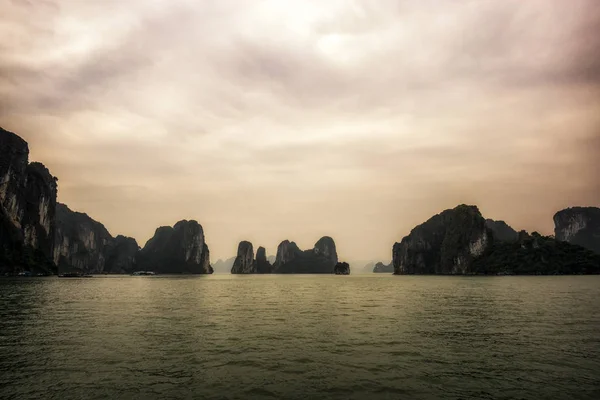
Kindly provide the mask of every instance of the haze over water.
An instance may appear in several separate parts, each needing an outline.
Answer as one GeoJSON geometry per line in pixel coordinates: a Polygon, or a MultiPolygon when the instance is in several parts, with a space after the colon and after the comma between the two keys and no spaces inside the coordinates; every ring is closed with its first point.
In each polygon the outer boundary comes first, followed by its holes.
{"type": "Polygon", "coordinates": [[[0,399],[93,399],[116,398],[153,399],[184,398],[231,399],[293,398],[374,399],[600,399],[600,301],[600,277],[446,277],[377,275],[349,276],[251,276],[217,275],[194,277],[98,277],[91,279],[0,279],[0,399]]]}

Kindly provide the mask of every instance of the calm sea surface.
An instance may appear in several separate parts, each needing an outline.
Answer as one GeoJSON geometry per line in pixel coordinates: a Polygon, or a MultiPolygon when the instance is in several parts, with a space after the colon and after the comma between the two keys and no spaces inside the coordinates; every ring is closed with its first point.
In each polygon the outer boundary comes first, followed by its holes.
{"type": "Polygon", "coordinates": [[[96,277],[89,279],[28,278],[0,278],[0,399],[322,399],[600,399],[600,277],[410,277],[372,274],[349,276],[242,276],[220,275],[192,277],[96,277]]]}

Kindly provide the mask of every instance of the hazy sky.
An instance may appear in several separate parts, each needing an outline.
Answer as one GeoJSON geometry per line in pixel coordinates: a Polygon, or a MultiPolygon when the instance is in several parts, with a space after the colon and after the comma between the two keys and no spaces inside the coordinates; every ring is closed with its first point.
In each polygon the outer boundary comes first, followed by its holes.
{"type": "Polygon", "coordinates": [[[112,233],[133,236],[143,245],[159,225],[172,225],[180,219],[196,219],[204,226],[213,261],[234,255],[240,240],[249,240],[273,254],[282,239],[294,240],[303,248],[309,248],[324,234],[335,238],[341,259],[390,259],[392,245],[433,214],[461,203],[478,204],[486,217],[505,220],[518,229],[553,231],[553,212],[570,205],[600,205],[600,3],[595,0],[364,1],[320,0],[103,0],[0,0],[0,126],[19,134],[30,143],[31,159],[44,162],[59,179],[59,201],[104,223],[112,233]]]}

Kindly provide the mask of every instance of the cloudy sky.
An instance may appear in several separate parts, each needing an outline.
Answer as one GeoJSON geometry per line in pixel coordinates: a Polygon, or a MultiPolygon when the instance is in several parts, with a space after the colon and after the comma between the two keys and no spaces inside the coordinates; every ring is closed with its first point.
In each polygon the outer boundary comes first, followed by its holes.
{"type": "Polygon", "coordinates": [[[113,234],[132,235],[143,245],[158,225],[172,225],[180,219],[197,219],[204,227],[214,260],[234,255],[239,240],[249,240],[273,254],[282,239],[295,240],[303,248],[310,248],[321,235],[334,236],[342,259],[391,259],[391,245],[433,214],[461,203],[477,204],[487,218],[504,219],[516,228],[551,233],[553,212],[570,205],[600,205],[600,6],[596,0],[462,0],[458,1],[324,0],[0,0],[0,126],[19,134],[30,143],[31,159],[44,162],[59,179],[59,200],[102,221],[113,234]]]}

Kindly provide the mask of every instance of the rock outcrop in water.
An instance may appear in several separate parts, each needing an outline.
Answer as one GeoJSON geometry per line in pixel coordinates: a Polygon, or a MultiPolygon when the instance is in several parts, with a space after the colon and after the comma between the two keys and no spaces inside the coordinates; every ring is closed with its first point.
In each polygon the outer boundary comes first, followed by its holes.
{"type": "Polygon", "coordinates": [[[276,260],[273,266],[273,273],[312,273],[316,274],[323,273],[332,274],[338,261],[337,253],[335,243],[331,237],[322,237],[315,245],[313,249],[304,251],[300,250],[296,244],[287,240],[283,241],[278,247],[276,260]]]}
{"type": "MultiPolygon", "coordinates": [[[[524,231],[518,232],[516,240],[503,240],[494,236],[476,207],[462,205],[452,210],[447,210],[414,229],[409,236],[394,245],[394,273],[399,274],[486,274],[490,275],[519,274],[539,275],[560,274],[600,274],[600,256],[580,246],[543,236],[535,232],[530,235],[524,231]]],[[[509,238],[514,239],[512,233],[509,238]]]]}
{"type": "Polygon", "coordinates": [[[256,265],[254,261],[254,255],[253,246],[251,242],[245,241],[239,242],[237,256],[232,267],[231,272],[233,274],[252,274],[256,273],[256,265]]]}
{"type": "Polygon", "coordinates": [[[261,274],[267,274],[272,273],[272,269],[273,269],[272,265],[267,258],[266,253],[266,249],[263,247],[259,247],[256,254],[255,267],[256,273],[261,274]]]}
{"type": "Polygon", "coordinates": [[[349,275],[350,273],[350,266],[348,263],[344,262],[339,262],[335,265],[334,270],[334,274],[339,275],[349,275]]]}
{"type": "Polygon", "coordinates": [[[392,263],[386,265],[381,262],[378,262],[374,267],[372,271],[374,273],[393,273],[394,271],[394,267],[392,263]]]}
{"type": "Polygon", "coordinates": [[[54,231],[55,227],[54,216],[56,207],[57,181],[42,163],[28,163],[29,150],[27,142],[15,134],[0,128],[0,272],[14,273],[19,269],[27,269],[35,272],[52,273],[55,269],[52,260],[54,231]]]}
{"type": "Polygon", "coordinates": [[[104,251],[105,264],[103,272],[106,273],[130,273],[134,271],[135,265],[136,257],[140,249],[138,243],[134,238],[119,235],[108,243],[104,251]]]}
{"type": "Polygon", "coordinates": [[[554,215],[555,231],[555,236],[556,240],[563,241],[579,245],[600,254],[600,208],[594,207],[574,207],[560,211],[554,215]]]}
{"type": "Polygon", "coordinates": [[[139,248],[135,239],[122,236],[114,238],[103,225],[85,214],[70,210],[66,205],[58,203],[56,209],[56,224],[54,254],[54,261],[60,273],[69,272],[80,272],[88,274],[113,273],[122,273],[131,272],[134,268],[134,261],[139,248]]]}
{"type": "Polygon", "coordinates": [[[213,270],[210,264],[210,256],[209,249],[206,243],[202,226],[196,221],[181,220],[172,227],[166,226],[158,228],[153,236],[138,254],[136,261],[138,270],[151,271],[158,273],[178,273],[201,274],[212,274],[213,270]]]}
{"type": "Polygon", "coordinates": [[[266,254],[266,249],[263,247],[259,247],[256,253],[256,260],[254,257],[253,247],[252,243],[245,241],[241,241],[238,247],[238,255],[235,260],[231,269],[231,274],[268,274],[274,272],[271,264],[268,260],[266,254]]]}
{"type": "Polygon", "coordinates": [[[492,239],[491,233],[487,227],[484,219],[476,206],[461,205],[453,209],[444,211],[413,229],[409,235],[393,246],[393,265],[395,274],[469,274],[472,261],[481,255],[491,243],[492,239]]]}
{"type": "Polygon", "coordinates": [[[494,239],[498,241],[512,242],[517,241],[519,236],[518,232],[511,227],[504,221],[497,221],[490,219],[486,219],[486,225],[492,232],[494,239]]]}

